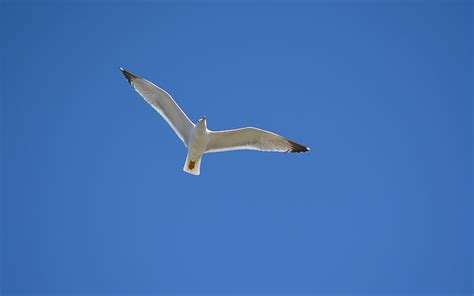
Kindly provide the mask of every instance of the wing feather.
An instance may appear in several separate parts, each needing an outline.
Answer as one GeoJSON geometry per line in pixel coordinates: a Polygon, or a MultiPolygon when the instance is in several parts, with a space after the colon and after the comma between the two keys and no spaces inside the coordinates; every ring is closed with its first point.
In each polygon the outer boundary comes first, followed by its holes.
{"type": "Polygon", "coordinates": [[[167,92],[154,84],[122,68],[120,69],[131,85],[165,120],[187,147],[191,130],[195,127],[190,119],[167,92]]]}
{"type": "Polygon", "coordinates": [[[236,150],[254,150],[280,152],[305,152],[309,151],[309,148],[271,132],[252,127],[248,127],[244,128],[222,131],[212,131],[209,136],[209,141],[206,149],[206,153],[236,150]]]}

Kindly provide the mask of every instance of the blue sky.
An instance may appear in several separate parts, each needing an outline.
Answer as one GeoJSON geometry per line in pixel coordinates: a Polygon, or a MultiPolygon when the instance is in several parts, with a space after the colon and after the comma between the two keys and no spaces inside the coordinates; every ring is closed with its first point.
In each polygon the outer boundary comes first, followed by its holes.
{"type": "Polygon", "coordinates": [[[471,290],[472,240],[472,2],[395,2],[387,3],[240,3],[218,4],[214,2],[117,4],[17,4],[10,2],[1,4],[2,50],[1,93],[2,101],[2,289],[5,294],[55,295],[82,294],[332,294],[407,293],[468,294],[471,290]],[[162,119],[133,91],[119,71],[120,65],[168,90],[194,121],[206,114],[210,130],[254,126],[271,130],[313,148],[308,154],[286,154],[243,151],[205,155],[199,178],[182,172],[186,149],[162,119]]]}

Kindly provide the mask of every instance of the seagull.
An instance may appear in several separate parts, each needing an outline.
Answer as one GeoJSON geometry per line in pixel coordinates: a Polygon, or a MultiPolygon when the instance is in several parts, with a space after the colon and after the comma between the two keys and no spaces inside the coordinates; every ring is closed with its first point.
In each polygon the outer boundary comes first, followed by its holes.
{"type": "Polygon", "coordinates": [[[205,115],[194,124],[173,99],[171,95],[161,88],[151,82],[132,73],[120,67],[121,71],[130,84],[143,98],[153,108],[158,112],[171,127],[187,148],[187,155],[183,170],[185,172],[194,175],[200,175],[201,159],[205,153],[219,152],[235,150],[252,150],[278,152],[306,152],[311,149],[272,132],[253,127],[247,127],[236,129],[220,131],[212,131],[207,128],[207,123],[205,115]]]}

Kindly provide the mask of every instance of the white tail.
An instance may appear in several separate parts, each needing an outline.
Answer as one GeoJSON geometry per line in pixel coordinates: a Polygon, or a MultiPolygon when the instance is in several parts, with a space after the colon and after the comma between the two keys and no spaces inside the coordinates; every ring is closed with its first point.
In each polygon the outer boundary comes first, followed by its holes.
{"type": "Polygon", "coordinates": [[[190,174],[195,175],[200,175],[200,170],[201,160],[202,156],[200,157],[196,160],[192,160],[189,158],[189,154],[188,154],[184,165],[183,170],[184,171],[190,174]]]}

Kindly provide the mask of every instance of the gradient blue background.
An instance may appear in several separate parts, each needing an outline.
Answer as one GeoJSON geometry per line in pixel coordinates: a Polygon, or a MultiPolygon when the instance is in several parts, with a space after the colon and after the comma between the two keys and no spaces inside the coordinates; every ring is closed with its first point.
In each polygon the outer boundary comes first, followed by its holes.
{"type": "Polygon", "coordinates": [[[2,290],[7,295],[21,293],[33,295],[102,294],[216,294],[411,293],[466,294],[471,292],[472,235],[472,2],[394,2],[386,4],[364,3],[270,3],[92,4],[1,4],[2,52],[1,91],[2,103],[2,290]],[[155,82],[170,92],[194,121],[207,114],[209,129],[225,129],[251,125],[272,130],[311,147],[311,153],[295,155],[246,151],[205,155],[200,178],[181,172],[187,151],[165,122],[133,91],[119,71],[120,65],[155,82]]]}

